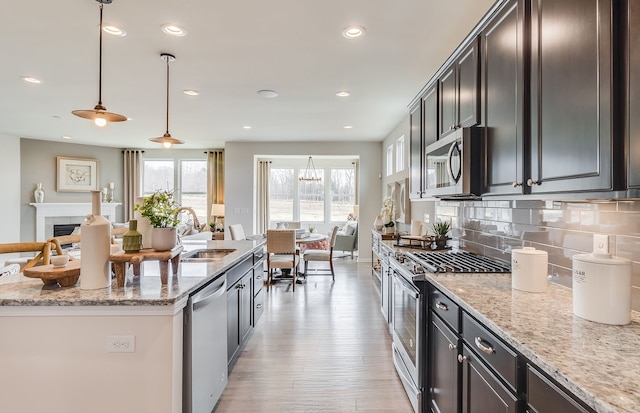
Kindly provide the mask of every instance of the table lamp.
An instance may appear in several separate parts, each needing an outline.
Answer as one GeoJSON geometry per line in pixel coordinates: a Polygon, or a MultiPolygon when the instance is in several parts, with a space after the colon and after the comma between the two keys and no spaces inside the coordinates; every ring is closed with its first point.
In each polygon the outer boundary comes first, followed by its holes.
{"type": "Polygon", "coordinates": [[[222,222],[220,221],[220,217],[224,217],[225,210],[224,205],[225,204],[212,204],[212,208],[211,206],[212,213],[211,213],[214,218],[215,226],[215,231],[220,232],[224,232],[224,226],[222,222]]]}

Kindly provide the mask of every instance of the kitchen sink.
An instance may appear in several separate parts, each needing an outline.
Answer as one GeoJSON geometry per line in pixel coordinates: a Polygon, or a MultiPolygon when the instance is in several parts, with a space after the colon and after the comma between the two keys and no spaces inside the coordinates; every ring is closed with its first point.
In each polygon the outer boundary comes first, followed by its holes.
{"type": "Polygon", "coordinates": [[[195,250],[186,252],[181,255],[181,261],[194,261],[203,260],[201,261],[210,260],[218,260],[223,258],[229,254],[235,252],[237,249],[199,249],[195,250]]]}

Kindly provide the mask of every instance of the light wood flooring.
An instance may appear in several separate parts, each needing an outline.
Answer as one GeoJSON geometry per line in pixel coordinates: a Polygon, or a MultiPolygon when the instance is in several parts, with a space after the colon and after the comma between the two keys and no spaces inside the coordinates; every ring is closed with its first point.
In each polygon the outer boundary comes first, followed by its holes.
{"type": "MultiPolygon", "coordinates": [[[[216,413],[350,412],[411,413],[412,409],[394,368],[391,355],[391,340],[379,306],[379,301],[371,280],[371,263],[357,263],[350,258],[340,258],[333,261],[336,270],[335,283],[330,276],[310,275],[306,284],[296,286],[295,293],[290,291],[290,282],[282,281],[274,284],[267,295],[264,312],[229,378],[229,383],[218,404],[216,413]]],[[[328,263],[312,263],[316,267],[328,263]]]]}

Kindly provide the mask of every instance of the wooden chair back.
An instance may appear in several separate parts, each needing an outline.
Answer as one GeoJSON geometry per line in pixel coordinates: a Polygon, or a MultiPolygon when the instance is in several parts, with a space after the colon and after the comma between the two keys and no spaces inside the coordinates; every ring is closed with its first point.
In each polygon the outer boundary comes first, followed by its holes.
{"type": "Polygon", "coordinates": [[[24,268],[30,268],[41,262],[43,265],[49,264],[49,261],[51,253],[51,242],[19,242],[17,243],[10,243],[0,244],[0,254],[31,252],[37,252],[38,254],[33,258],[28,261],[24,268]]]}

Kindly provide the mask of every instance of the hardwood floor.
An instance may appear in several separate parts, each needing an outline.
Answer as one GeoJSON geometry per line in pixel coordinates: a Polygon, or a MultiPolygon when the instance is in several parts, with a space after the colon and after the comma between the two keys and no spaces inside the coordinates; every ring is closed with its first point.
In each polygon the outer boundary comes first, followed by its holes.
{"type": "Polygon", "coordinates": [[[391,355],[391,342],[371,280],[370,263],[358,264],[349,257],[334,260],[336,275],[334,284],[329,276],[311,275],[305,285],[298,284],[293,294],[289,282],[282,281],[275,284],[267,295],[265,311],[230,376],[229,383],[218,404],[216,413],[273,412],[351,412],[410,413],[412,409],[393,366],[391,355]]]}

